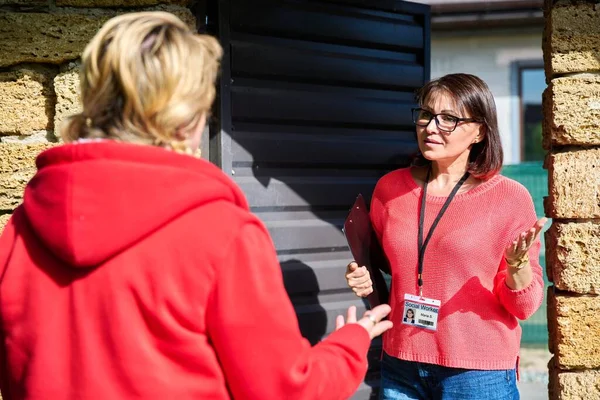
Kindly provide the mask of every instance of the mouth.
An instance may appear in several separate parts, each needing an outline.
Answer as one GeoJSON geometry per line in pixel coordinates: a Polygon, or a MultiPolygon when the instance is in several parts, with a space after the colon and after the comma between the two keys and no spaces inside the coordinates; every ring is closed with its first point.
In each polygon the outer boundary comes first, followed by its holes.
{"type": "Polygon", "coordinates": [[[435,140],[431,138],[425,138],[424,141],[425,144],[429,144],[438,145],[444,144],[442,142],[435,140]]]}

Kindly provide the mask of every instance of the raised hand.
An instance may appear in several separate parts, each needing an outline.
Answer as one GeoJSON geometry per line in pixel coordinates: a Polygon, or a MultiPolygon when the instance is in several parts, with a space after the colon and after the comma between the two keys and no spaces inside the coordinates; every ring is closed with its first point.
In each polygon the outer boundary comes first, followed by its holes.
{"type": "Polygon", "coordinates": [[[393,322],[386,320],[387,321],[382,321],[389,313],[391,311],[391,307],[385,303],[365,312],[363,318],[357,321],[356,312],[356,307],[352,306],[348,308],[346,322],[341,314],[336,317],[336,331],[347,324],[357,323],[367,330],[371,339],[373,339],[389,329],[393,326],[393,322]]]}
{"type": "Polygon", "coordinates": [[[505,258],[509,266],[516,268],[522,267],[524,263],[526,263],[528,259],[527,255],[529,250],[541,231],[547,220],[547,218],[540,218],[530,229],[519,234],[512,243],[508,245],[505,251],[505,258]]]}

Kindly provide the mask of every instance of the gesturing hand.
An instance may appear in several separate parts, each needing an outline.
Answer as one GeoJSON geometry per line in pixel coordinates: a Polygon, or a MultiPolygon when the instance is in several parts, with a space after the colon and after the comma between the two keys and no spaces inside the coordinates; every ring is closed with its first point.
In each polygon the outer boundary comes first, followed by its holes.
{"type": "Polygon", "coordinates": [[[505,256],[507,263],[511,266],[519,266],[527,257],[528,251],[540,233],[547,220],[546,218],[540,218],[533,226],[532,228],[519,234],[517,238],[512,243],[508,245],[505,251],[505,256]]]}
{"type": "Polygon", "coordinates": [[[346,322],[341,314],[336,317],[336,330],[340,329],[346,324],[357,323],[367,330],[371,339],[375,338],[392,327],[393,323],[390,321],[382,321],[389,313],[391,311],[391,307],[385,303],[365,312],[363,318],[357,321],[356,312],[356,307],[352,306],[348,308],[346,322]]]}
{"type": "Polygon", "coordinates": [[[370,278],[370,275],[365,266],[359,268],[358,264],[353,261],[347,267],[346,275],[345,275],[347,282],[348,286],[352,289],[355,294],[360,297],[365,297],[373,292],[372,282],[370,278]]]}

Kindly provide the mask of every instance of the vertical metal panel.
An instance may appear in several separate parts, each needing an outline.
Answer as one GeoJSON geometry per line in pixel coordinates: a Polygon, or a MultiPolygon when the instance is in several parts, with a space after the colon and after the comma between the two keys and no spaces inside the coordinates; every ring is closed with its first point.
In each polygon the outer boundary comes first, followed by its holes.
{"type": "MultiPolygon", "coordinates": [[[[351,259],[341,229],[347,210],[360,191],[369,199],[378,178],[388,171],[407,164],[416,147],[410,115],[414,91],[429,79],[429,7],[397,0],[274,0],[268,1],[218,0],[218,34],[225,50],[218,108],[220,128],[212,138],[211,157],[244,189],[253,210],[267,225],[277,248],[287,290],[295,307],[303,334],[314,344],[333,330],[335,316],[354,304],[364,311],[364,303],[347,288],[344,277],[345,267],[351,259]]],[[[353,399],[362,399],[377,396],[378,362],[382,342],[376,339],[369,354],[371,369],[353,399]]]]}
{"type": "Polygon", "coordinates": [[[430,38],[431,26],[431,21],[429,13],[429,10],[426,10],[422,18],[423,27],[423,31],[425,35],[424,46],[422,56],[423,74],[425,81],[429,81],[431,73],[431,42],[430,38]]]}
{"type": "Polygon", "coordinates": [[[232,81],[231,72],[230,26],[229,22],[230,8],[229,1],[219,1],[217,12],[218,26],[217,24],[218,36],[223,47],[222,68],[220,81],[219,94],[216,106],[218,109],[218,122],[216,135],[211,138],[211,148],[210,153],[211,160],[223,169],[225,173],[230,174],[233,172],[231,150],[231,137],[229,133],[232,128],[231,99],[231,85],[232,81]]]}

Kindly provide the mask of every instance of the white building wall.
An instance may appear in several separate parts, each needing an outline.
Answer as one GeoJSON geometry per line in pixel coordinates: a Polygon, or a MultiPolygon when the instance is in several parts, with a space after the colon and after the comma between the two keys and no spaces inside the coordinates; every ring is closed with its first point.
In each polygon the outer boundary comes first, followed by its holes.
{"type": "Polygon", "coordinates": [[[542,35],[541,29],[528,29],[518,31],[477,31],[456,33],[441,31],[432,31],[431,62],[431,79],[450,73],[462,72],[477,75],[487,83],[495,97],[498,113],[499,128],[505,154],[505,164],[520,163],[520,121],[517,72],[514,66],[516,62],[542,61],[541,39],[542,35]]]}

